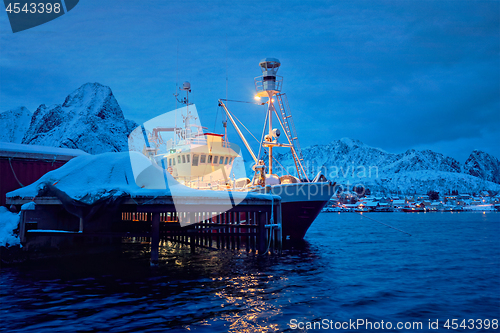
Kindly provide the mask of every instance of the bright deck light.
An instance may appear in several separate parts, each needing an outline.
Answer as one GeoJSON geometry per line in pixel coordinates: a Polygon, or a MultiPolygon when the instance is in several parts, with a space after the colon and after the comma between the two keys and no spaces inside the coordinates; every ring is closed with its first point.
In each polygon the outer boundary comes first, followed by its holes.
{"type": "Polygon", "coordinates": [[[261,100],[261,97],[256,95],[254,98],[256,100],[261,100]]]}

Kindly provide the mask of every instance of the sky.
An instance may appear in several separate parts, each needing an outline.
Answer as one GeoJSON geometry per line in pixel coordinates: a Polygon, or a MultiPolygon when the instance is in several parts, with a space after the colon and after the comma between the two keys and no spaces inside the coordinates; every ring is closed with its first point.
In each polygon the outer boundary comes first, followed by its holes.
{"type": "MultiPolygon", "coordinates": [[[[268,56],[282,61],[278,74],[284,77],[283,90],[287,95],[302,147],[326,143],[346,136],[395,154],[411,149],[430,149],[455,158],[463,163],[474,148],[500,157],[500,1],[265,1],[234,1],[81,0],[75,8],[59,18],[28,30],[12,33],[6,13],[0,15],[0,112],[24,105],[33,113],[40,104],[62,104],[67,95],[86,82],[98,82],[111,88],[126,117],[141,123],[176,108],[175,93],[177,85],[189,80],[192,87],[190,101],[195,103],[203,125],[221,132],[221,112],[217,102],[219,97],[252,102],[255,91],[254,78],[262,74],[257,63],[268,56]]],[[[228,107],[256,136],[260,136],[266,107],[239,103],[228,103],[228,107]]],[[[230,140],[237,135],[230,131],[230,140]]]]}

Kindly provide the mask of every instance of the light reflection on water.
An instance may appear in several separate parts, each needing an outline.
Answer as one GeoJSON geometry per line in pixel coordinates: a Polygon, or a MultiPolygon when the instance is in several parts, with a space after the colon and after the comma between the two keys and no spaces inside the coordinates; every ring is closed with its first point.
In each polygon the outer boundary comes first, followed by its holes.
{"type": "Polygon", "coordinates": [[[326,318],[339,321],[360,318],[375,320],[409,321],[454,318],[497,318],[500,311],[500,246],[498,240],[500,225],[499,213],[478,214],[470,213],[451,214],[447,213],[416,214],[390,213],[371,214],[371,217],[411,233],[411,237],[354,214],[321,214],[308,233],[305,241],[294,245],[281,256],[260,258],[241,252],[214,252],[199,250],[193,255],[189,247],[168,242],[161,248],[160,268],[149,268],[148,244],[126,244],[121,254],[108,254],[68,260],[37,262],[15,267],[2,267],[0,278],[0,329],[7,331],[46,332],[62,331],[161,332],[166,330],[220,332],[271,332],[288,330],[290,320],[319,321],[326,318]]]}

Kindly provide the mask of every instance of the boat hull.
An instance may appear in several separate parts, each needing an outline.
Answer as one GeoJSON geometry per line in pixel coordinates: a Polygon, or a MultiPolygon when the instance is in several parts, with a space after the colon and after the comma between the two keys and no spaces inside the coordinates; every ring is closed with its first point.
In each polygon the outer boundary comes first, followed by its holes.
{"type": "Polygon", "coordinates": [[[403,208],[402,211],[405,212],[413,213],[418,212],[425,212],[425,209],[417,208],[414,209],[410,208],[403,208]]]}
{"type": "Polygon", "coordinates": [[[303,239],[309,228],[328,201],[315,201],[293,202],[282,202],[282,235],[283,239],[298,240],[303,239]]]}
{"type": "MultiPolygon", "coordinates": [[[[308,229],[332,196],[336,185],[328,182],[318,182],[316,183],[302,183],[284,184],[276,185],[271,187],[270,193],[281,196],[282,218],[282,235],[283,239],[299,240],[303,239],[308,229]]],[[[259,192],[264,192],[264,189],[259,192]]]]}

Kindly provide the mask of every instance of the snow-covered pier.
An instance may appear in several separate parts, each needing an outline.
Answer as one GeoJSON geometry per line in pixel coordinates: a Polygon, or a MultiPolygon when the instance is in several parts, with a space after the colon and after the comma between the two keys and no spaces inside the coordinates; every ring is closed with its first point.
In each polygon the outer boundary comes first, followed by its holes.
{"type": "Polygon", "coordinates": [[[47,174],[32,184],[7,194],[7,204],[21,211],[19,237],[26,251],[41,251],[51,249],[77,248],[82,245],[121,242],[122,238],[147,237],[151,240],[151,263],[158,264],[160,239],[168,239],[190,245],[193,250],[197,247],[216,249],[244,249],[261,254],[281,249],[281,199],[277,195],[226,191],[207,191],[191,189],[181,185],[160,170],[148,167],[138,176],[131,171],[129,153],[111,153],[107,154],[83,156],[73,159],[64,166],[47,174]],[[156,184],[156,188],[147,187],[149,182],[156,184]],[[163,180],[163,187],[159,185],[159,180],[163,180]]]}

